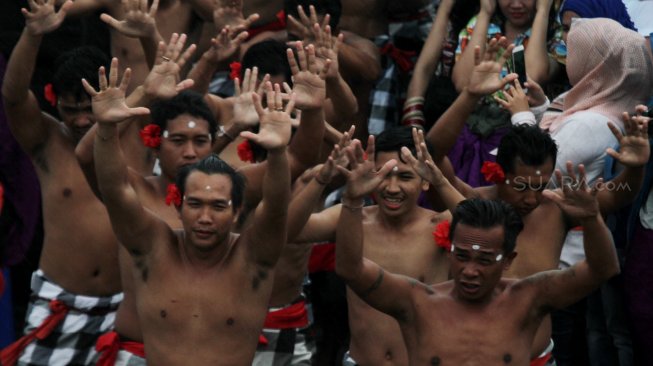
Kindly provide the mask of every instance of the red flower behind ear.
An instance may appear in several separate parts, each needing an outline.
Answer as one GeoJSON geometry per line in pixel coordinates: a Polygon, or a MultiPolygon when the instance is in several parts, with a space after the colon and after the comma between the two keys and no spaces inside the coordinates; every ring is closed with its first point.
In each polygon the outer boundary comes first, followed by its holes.
{"type": "Polygon", "coordinates": [[[237,147],[237,153],[241,161],[246,162],[254,163],[255,162],[254,155],[252,148],[248,139],[243,141],[237,147]]]}
{"type": "Polygon", "coordinates": [[[53,107],[56,106],[57,102],[57,97],[53,89],[53,84],[49,83],[44,86],[44,96],[45,100],[49,102],[53,107]]]}
{"type": "Polygon", "coordinates": [[[167,205],[171,205],[171,203],[175,205],[175,207],[179,207],[181,206],[182,198],[179,190],[177,186],[176,185],[171,183],[167,187],[166,203],[167,205]]]}
{"type": "Polygon", "coordinates": [[[161,129],[158,125],[152,124],[148,124],[139,132],[141,139],[146,147],[155,148],[159,147],[161,142],[161,129]]]}
{"type": "Polygon", "coordinates": [[[505,175],[503,170],[501,166],[497,163],[493,162],[485,161],[481,169],[481,173],[483,174],[486,181],[497,184],[505,181],[505,175]]]}
{"type": "Polygon", "coordinates": [[[229,74],[230,79],[240,78],[242,65],[240,64],[242,63],[238,62],[234,61],[235,62],[230,63],[229,68],[230,66],[230,76],[229,74]]]}
{"type": "Polygon", "coordinates": [[[446,250],[447,251],[451,251],[451,242],[449,238],[451,224],[449,220],[445,220],[437,224],[433,233],[434,240],[437,246],[446,250]]]}

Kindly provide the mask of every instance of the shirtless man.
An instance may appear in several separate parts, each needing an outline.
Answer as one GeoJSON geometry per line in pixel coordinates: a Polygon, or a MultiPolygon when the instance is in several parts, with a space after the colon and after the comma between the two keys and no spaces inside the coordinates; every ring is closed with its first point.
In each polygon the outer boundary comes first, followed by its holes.
{"type": "Polygon", "coordinates": [[[183,168],[177,177],[179,212],[184,230],[174,230],[161,219],[142,206],[126,176],[127,170],[117,137],[116,123],[142,111],[124,106],[125,77],[119,88],[113,75],[107,88],[106,78],[98,92],[85,83],[86,90],[93,95],[93,109],[99,122],[94,149],[99,186],[117,236],[132,255],[137,306],[148,362],[154,364],[202,364],[221,365],[244,364],[251,362],[267,308],[276,262],[286,238],[286,215],[290,183],[290,175],[285,151],[290,135],[290,111],[294,105],[293,97],[284,111],[278,84],[275,92],[266,94],[268,110],[263,109],[258,96],[254,95],[256,109],[261,121],[260,133],[242,132],[243,136],[263,146],[268,152],[268,165],[263,182],[263,198],[243,232],[239,235],[232,232],[243,201],[244,179],[214,154],[197,163],[183,168]]]}
{"type": "MultiPolygon", "coordinates": [[[[428,182],[422,180],[409,164],[400,160],[393,171],[389,172],[373,193],[378,204],[364,208],[366,240],[364,244],[365,256],[383,264],[394,271],[432,283],[440,282],[447,279],[448,267],[445,259],[446,253],[434,244],[432,233],[435,224],[448,218],[449,214],[439,214],[417,205],[420,193],[428,187],[428,182]],[[410,235],[411,240],[406,242],[406,235],[410,235]]],[[[409,358],[396,321],[390,317],[370,307],[356,294],[348,289],[347,294],[351,335],[350,350],[344,364],[379,365],[406,365],[409,358]]],[[[367,150],[368,164],[380,168],[389,161],[400,159],[399,153],[402,146],[413,146],[409,127],[399,127],[384,132],[375,139],[370,137],[367,150]]],[[[348,210],[348,201],[311,215],[305,227],[294,242],[333,242],[340,212],[348,210]]],[[[291,210],[290,221],[302,216],[291,210]]],[[[361,144],[356,140],[352,144],[361,144]]]]}
{"type": "Polygon", "coordinates": [[[68,364],[94,364],[95,358],[94,345],[97,337],[112,327],[115,309],[122,298],[117,257],[117,243],[104,207],[91,191],[77,162],[74,152],[75,146],[94,123],[90,99],[78,81],[83,78],[97,84],[97,67],[108,62],[108,58],[98,50],[83,48],[68,54],[53,77],[53,84],[58,97],[57,107],[62,121],[43,113],[29,86],[36,59],[43,36],[59,27],[71,2],[65,3],[57,13],[54,9],[54,0],[48,0],[41,2],[30,2],[31,10],[22,9],[27,23],[9,60],[2,88],[2,92],[8,123],[16,139],[32,160],[39,179],[42,198],[45,236],[38,270],[32,276],[33,295],[27,319],[27,333],[41,326],[46,319],[53,316],[50,330],[31,343],[26,340],[16,343],[2,351],[2,364],[13,365],[15,361],[37,365],[68,364]]]}
{"type": "MultiPolygon", "coordinates": [[[[512,205],[524,221],[524,229],[517,238],[517,248],[520,254],[513,262],[505,276],[516,278],[523,278],[539,272],[558,268],[562,247],[567,231],[580,224],[570,218],[552,201],[543,198],[542,194],[552,176],[557,156],[557,147],[549,135],[535,126],[523,126],[514,126],[499,144],[497,160],[505,179],[497,179],[494,185],[476,188],[471,187],[445,169],[445,174],[456,189],[468,198],[500,199],[512,205]]],[[[469,85],[425,137],[441,150],[446,150],[454,134],[461,129],[474,104],[482,95],[490,94],[506,81],[512,79],[511,75],[500,81],[497,76],[502,59],[496,60],[497,47],[501,42],[491,42],[482,62],[480,50],[477,54],[477,63],[469,85]]],[[[620,152],[612,155],[626,167],[622,174],[613,181],[616,185],[627,180],[634,192],[622,191],[600,191],[597,196],[602,214],[614,211],[631,200],[631,195],[638,191],[638,170],[642,170],[649,153],[645,131],[639,130],[635,124],[626,120],[627,136],[616,134],[621,146],[620,152]]],[[[534,340],[532,357],[534,362],[545,359],[552,363],[551,325],[547,315],[534,340]]],[[[457,201],[450,201],[446,206],[451,210],[455,209],[457,201]]],[[[422,142],[421,132],[415,131],[416,143],[422,142]]],[[[573,172],[570,162],[566,170],[573,172]]],[[[434,184],[436,190],[444,185],[434,184]]]]}
{"type": "Polygon", "coordinates": [[[499,201],[475,199],[463,201],[454,211],[449,237],[451,241],[450,267],[453,280],[433,285],[387,271],[363,254],[363,242],[367,235],[363,225],[362,198],[374,189],[396,165],[396,161],[389,161],[375,173],[372,166],[359,157],[350,170],[342,172],[349,178],[343,201],[351,208],[341,211],[336,243],[336,271],[365,302],[377,309],[394,317],[399,323],[408,351],[410,365],[439,364],[466,365],[501,365],[510,364],[527,365],[531,359],[533,339],[544,316],[554,309],[561,308],[578,300],[596,288],[604,281],[620,271],[610,234],[601,217],[596,198],[596,189],[589,190],[580,176],[580,182],[564,185],[563,194],[546,191],[545,195],[556,202],[566,214],[581,222],[587,233],[584,244],[589,255],[586,260],[566,270],[544,272],[518,280],[501,278],[517,254],[514,250],[516,239],[523,226],[521,218],[512,207],[499,201]]]}

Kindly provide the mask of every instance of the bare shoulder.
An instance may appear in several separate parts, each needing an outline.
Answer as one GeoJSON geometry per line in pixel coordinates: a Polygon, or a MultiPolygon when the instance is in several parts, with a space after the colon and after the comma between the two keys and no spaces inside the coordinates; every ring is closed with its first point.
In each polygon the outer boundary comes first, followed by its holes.
{"type": "Polygon", "coordinates": [[[466,198],[471,198],[494,199],[498,199],[497,188],[494,184],[490,186],[486,186],[475,188],[470,191],[471,193],[469,197],[466,198]]]}

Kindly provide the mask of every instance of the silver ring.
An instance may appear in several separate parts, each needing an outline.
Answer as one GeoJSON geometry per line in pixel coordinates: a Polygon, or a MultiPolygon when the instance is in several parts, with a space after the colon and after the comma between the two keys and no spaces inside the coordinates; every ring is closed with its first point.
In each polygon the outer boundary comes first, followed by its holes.
{"type": "Polygon", "coordinates": [[[275,108],[275,111],[282,111],[285,109],[281,108],[275,108]]]}
{"type": "Polygon", "coordinates": [[[161,56],[162,59],[167,62],[171,61],[171,59],[165,56],[161,56]]]}

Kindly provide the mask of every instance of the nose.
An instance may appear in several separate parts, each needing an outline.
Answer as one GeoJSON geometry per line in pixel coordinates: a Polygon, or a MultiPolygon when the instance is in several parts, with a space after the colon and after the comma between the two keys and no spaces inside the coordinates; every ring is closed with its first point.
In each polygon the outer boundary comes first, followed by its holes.
{"type": "Polygon", "coordinates": [[[193,160],[197,158],[197,152],[195,146],[192,141],[189,140],[184,146],[183,148],[182,155],[183,153],[183,158],[187,160],[193,160]]]}
{"type": "Polygon", "coordinates": [[[74,117],[73,122],[74,126],[80,128],[82,128],[86,127],[91,124],[91,114],[87,113],[79,113],[74,117]]]}
{"type": "Polygon", "coordinates": [[[464,265],[464,266],[462,270],[462,274],[463,278],[468,279],[472,279],[478,277],[479,273],[478,269],[474,263],[473,262],[469,262],[464,265]]]}
{"type": "Polygon", "coordinates": [[[398,178],[397,176],[393,174],[389,178],[385,179],[387,180],[387,184],[385,188],[386,191],[390,193],[396,193],[400,192],[400,190],[398,182],[398,178]]]}
{"type": "Polygon", "coordinates": [[[524,199],[524,203],[530,206],[536,206],[538,201],[537,196],[537,192],[533,190],[528,189],[525,195],[524,199]]]}
{"type": "Polygon", "coordinates": [[[198,219],[198,223],[204,225],[208,225],[212,223],[211,217],[209,213],[211,209],[207,206],[205,207],[204,207],[200,210],[200,214],[198,219]]]}

